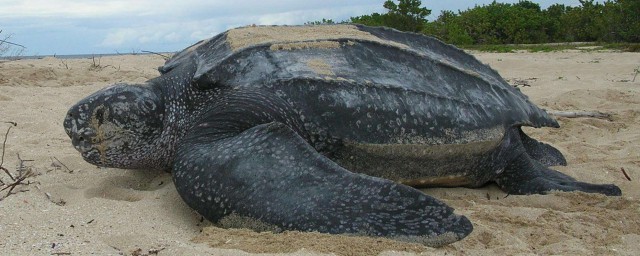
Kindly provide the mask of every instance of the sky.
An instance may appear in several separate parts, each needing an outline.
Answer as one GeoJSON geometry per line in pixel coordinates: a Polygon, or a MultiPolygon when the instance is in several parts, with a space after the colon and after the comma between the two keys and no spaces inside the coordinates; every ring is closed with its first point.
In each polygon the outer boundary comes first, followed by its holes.
{"type": "MultiPolygon", "coordinates": [[[[27,46],[22,55],[28,56],[39,55],[103,54],[116,53],[137,53],[141,51],[168,52],[178,51],[198,41],[235,27],[254,24],[259,25],[296,25],[325,18],[337,21],[347,20],[351,17],[375,13],[384,13],[383,0],[201,0],[7,0],[0,0],[0,39],[11,36],[9,41],[27,46]]],[[[440,14],[441,10],[465,10],[476,5],[490,4],[493,0],[423,0],[422,5],[432,10],[432,15],[427,18],[432,21],[440,14]]],[[[574,6],[579,6],[579,0],[533,0],[544,8],[556,3],[574,6]]],[[[505,1],[498,2],[515,3],[519,0],[505,1]]]]}

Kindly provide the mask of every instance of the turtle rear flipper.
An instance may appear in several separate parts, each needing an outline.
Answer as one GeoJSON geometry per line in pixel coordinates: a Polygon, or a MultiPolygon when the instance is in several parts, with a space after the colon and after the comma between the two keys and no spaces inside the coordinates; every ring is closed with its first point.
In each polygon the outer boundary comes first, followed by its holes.
{"type": "Polygon", "coordinates": [[[237,216],[273,226],[278,230],[316,231],[326,233],[347,233],[359,235],[378,236],[405,241],[416,242],[431,246],[439,246],[460,240],[469,234],[473,227],[467,218],[453,213],[453,209],[415,189],[386,180],[350,172],[320,154],[295,132],[282,123],[267,123],[250,128],[234,136],[212,141],[205,138],[187,138],[179,147],[173,177],[177,190],[186,203],[212,222],[218,222],[229,216],[237,216]]]}
{"type": "Polygon", "coordinates": [[[527,135],[518,127],[520,137],[523,145],[529,156],[533,159],[537,161],[545,166],[566,166],[567,162],[563,154],[559,150],[554,147],[550,145],[536,140],[532,138],[527,135]]]}
{"type": "MultiPolygon", "coordinates": [[[[599,193],[611,196],[617,196],[621,195],[621,191],[618,186],[611,184],[593,184],[577,181],[573,178],[567,175],[547,167],[536,160],[529,155],[529,149],[525,147],[521,141],[511,139],[516,143],[512,143],[509,150],[514,156],[506,165],[503,171],[494,181],[506,192],[512,194],[545,194],[554,190],[563,191],[581,191],[589,193],[599,193]]],[[[514,131],[510,131],[506,136],[519,136],[514,131]]],[[[552,147],[542,143],[534,141],[545,146],[552,147]]],[[[520,132],[520,136],[524,133],[520,132]]]]}

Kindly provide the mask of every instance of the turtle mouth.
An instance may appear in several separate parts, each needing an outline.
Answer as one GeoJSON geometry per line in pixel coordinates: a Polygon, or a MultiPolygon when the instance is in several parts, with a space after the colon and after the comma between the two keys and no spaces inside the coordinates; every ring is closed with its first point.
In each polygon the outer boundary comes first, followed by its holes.
{"type": "Polygon", "coordinates": [[[107,152],[109,149],[109,141],[114,136],[108,137],[110,138],[98,136],[90,129],[83,129],[83,131],[70,134],[74,148],[80,153],[84,160],[88,162],[93,164],[102,166],[108,162],[106,158],[107,152]]]}
{"type": "Polygon", "coordinates": [[[72,143],[75,149],[81,153],[84,154],[92,150],[96,150],[98,148],[103,147],[104,142],[108,141],[111,138],[108,138],[97,136],[95,132],[90,129],[83,129],[83,131],[75,132],[77,133],[70,134],[70,138],[72,139],[72,143]]]}
{"type": "Polygon", "coordinates": [[[104,125],[95,125],[91,122],[79,119],[73,119],[74,115],[69,114],[65,120],[65,131],[72,140],[72,144],[77,151],[81,153],[82,157],[88,162],[95,164],[101,165],[107,162],[106,159],[106,151],[108,150],[110,142],[116,137],[116,134],[111,132],[105,132],[104,125]],[[86,124],[92,125],[95,127],[87,127],[86,124]]]}
{"type": "Polygon", "coordinates": [[[94,148],[91,148],[87,149],[78,149],[82,157],[86,162],[99,166],[104,166],[105,164],[103,157],[104,158],[98,149],[94,148]]]}

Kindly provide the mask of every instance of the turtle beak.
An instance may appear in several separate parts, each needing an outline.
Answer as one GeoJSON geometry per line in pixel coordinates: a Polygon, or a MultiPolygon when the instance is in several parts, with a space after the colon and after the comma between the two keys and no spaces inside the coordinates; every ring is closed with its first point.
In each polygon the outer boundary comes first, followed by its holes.
{"type": "Polygon", "coordinates": [[[100,156],[100,152],[96,149],[95,144],[96,143],[95,138],[97,138],[95,130],[87,126],[86,122],[81,115],[78,107],[74,105],[68,112],[64,120],[63,124],[65,131],[70,138],[74,147],[81,155],[85,161],[100,166],[102,165],[102,160],[100,156]]]}
{"type": "Polygon", "coordinates": [[[68,112],[63,123],[65,131],[70,138],[75,149],[82,153],[88,152],[91,148],[90,144],[91,138],[95,137],[95,131],[93,131],[87,127],[80,124],[84,122],[80,119],[78,108],[74,106],[68,112]]]}
{"type": "Polygon", "coordinates": [[[68,112],[64,120],[63,125],[64,128],[67,135],[73,140],[74,138],[73,134],[77,134],[77,124],[74,118],[77,116],[77,112],[76,114],[73,107],[68,112]]]}

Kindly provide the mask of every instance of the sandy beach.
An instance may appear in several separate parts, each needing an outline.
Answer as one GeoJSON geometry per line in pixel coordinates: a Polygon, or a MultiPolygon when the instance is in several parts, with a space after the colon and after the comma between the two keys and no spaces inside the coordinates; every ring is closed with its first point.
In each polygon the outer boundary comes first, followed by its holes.
{"type": "MultiPolygon", "coordinates": [[[[388,255],[432,254],[439,255],[510,255],[514,254],[609,255],[638,255],[640,251],[640,115],[640,75],[633,81],[635,70],[640,68],[640,53],[566,51],[545,53],[473,53],[477,58],[491,66],[543,108],[555,111],[599,111],[611,114],[611,118],[559,118],[561,129],[526,129],[530,136],[555,146],[565,154],[570,165],[555,168],[585,182],[617,184],[623,191],[621,198],[574,192],[524,196],[508,195],[492,185],[478,189],[456,188],[427,189],[422,191],[444,201],[473,222],[474,232],[464,240],[439,248],[431,248],[384,239],[294,232],[275,234],[213,227],[181,201],[172,183],[170,174],[163,172],[98,168],[83,161],[63,130],[62,123],[68,107],[96,90],[114,83],[140,83],[159,75],[156,68],[165,62],[161,57],[153,55],[127,55],[85,59],[64,59],[50,58],[0,62],[0,143],[9,128],[2,165],[17,176],[17,170],[31,171],[35,175],[25,180],[29,185],[16,186],[11,195],[0,201],[0,255],[245,255],[255,253],[283,254],[388,255]]],[[[6,173],[0,171],[0,180],[6,184],[13,182],[6,173]]]]}

